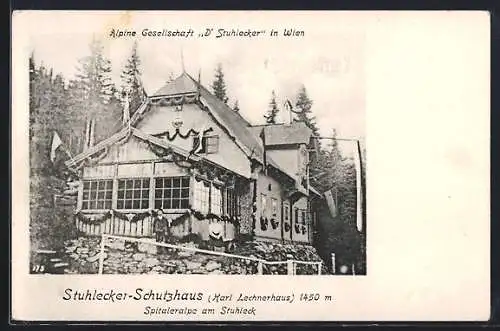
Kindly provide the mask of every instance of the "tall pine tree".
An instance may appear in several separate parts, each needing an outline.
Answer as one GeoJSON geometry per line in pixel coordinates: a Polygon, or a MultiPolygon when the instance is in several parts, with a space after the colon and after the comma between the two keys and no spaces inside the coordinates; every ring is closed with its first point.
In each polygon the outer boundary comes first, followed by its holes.
{"type": "Polygon", "coordinates": [[[216,97],[225,103],[227,103],[228,99],[226,90],[226,86],[224,78],[224,74],[223,72],[222,65],[219,63],[217,66],[214,80],[211,86],[214,94],[216,97]]]}
{"type": "Polygon", "coordinates": [[[312,109],[313,101],[309,97],[306,89],[303,84],[298,93],[297,100],[295,105],[296,107],[295,112],[298,112],[297,115],[298,120],[304,121],[307,126],[312,130],[314,135],[319,135],[319,130],[316,123],[316,118],[312,114],[312,109]]]}
{"type": "Polygon", "coordinates": [[[141,61],[138,54],[138,46],[137,42],[134,42],[131,53],[130,57],[128,58],[124,68],[121,74],[122,83],[121,88],[122,95],[127,95],[129,100],[130,117],[134,112],[138,107],[139,107],[143,100],[144,96],[144,90],[141,78],[141,74],[140,67],[141,61]]]}
{"type": "Polygon", "coordinates": [[[266,119],[266,123],[269,124],[276,124],[276,118],[279,111],[279,109],[277,105],[275,92],[273,89],[271,99],[269,104],[269,108],[264,117],[266,119]]]}
{"type": "Polygon", "coordinates": [[[72,107],[75,112],[79,114],[79,118],[85,123],[84,128],[84,139],[86,143],[94,144],[112,134],[116,132],[120,125],[121,115],[121,108],[119,105],[119,101],[116,96],[117,92],[115,87],[111,79],[111,61],[104,56],[104,48],[99,40],[94,38],[90,44],[90,54],[79,60],[79,70],[75,80],[71,82],[72,98],[72,107]],[[91,136],[85,136],[89,131],[93,132],[91,136]]]}

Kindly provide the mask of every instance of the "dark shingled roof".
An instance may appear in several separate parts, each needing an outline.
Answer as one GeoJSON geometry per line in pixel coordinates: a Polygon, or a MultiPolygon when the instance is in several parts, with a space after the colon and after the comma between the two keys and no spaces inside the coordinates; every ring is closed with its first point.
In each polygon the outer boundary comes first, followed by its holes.
{"type": "Polygon", "coordinates": [[[312,130],[303,122],[297,121],[293,121],[290,125],[280,124],[261,125],[250,127],[255,137],[259,137],[264,127],[265,132],[265,136],[266,146],[278,145],[295,144],[309,144],[312,133],[312,130]]]}
{"type": "Polygon", "coordinates": [[[182,75],[172,81],[168,82],[161,88],[154,93],[151,97],[159,96],[163,96],[181,94],[197,92],[197,85],[195,81],[191,77],[184,72],[182,75]]]}

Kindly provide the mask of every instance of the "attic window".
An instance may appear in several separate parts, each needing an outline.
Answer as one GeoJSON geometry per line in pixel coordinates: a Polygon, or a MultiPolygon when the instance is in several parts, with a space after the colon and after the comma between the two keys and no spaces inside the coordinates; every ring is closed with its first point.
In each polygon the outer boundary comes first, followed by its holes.
{"type": "MultiPolygon", "coordinates": [[[[206,136],[202,138],[202,143],[201,150],[197,153],[213,154],[218,152],[219,148],[219,136],[217,135],[213,135],[211,136],[206,136]]],[[[198,147],[199,137],[194,137],[193,140],[193,148],[196,148],[197,145],[198,147]]]]}

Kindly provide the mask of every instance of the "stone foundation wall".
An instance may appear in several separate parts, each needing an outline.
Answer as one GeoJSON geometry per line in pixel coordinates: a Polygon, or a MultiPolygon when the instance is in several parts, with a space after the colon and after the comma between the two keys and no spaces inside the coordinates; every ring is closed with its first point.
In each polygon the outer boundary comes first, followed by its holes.
{"type": "Polygon", "coordinates": [[[240,202],[241,218],[239,232],[247,235],[252,234],[253,226],[253,221],[252,217],[253,211],[254,187],[253,182],[248,183],[250,184],[244,185],[240,185],[238,192],[240,195],[240,202]]]}
{"type": "MultiPolygon", "coordinates": [[[[107,238],[104,253],[104,274],[240,274],[257,274],[257,262],[230,257],[218,256],[170,248],[156,246],[151,239],[151,243],[139,243],[107,238]]],[[[68,265],[63,273],[70,274],[98,274],[100,251],[100,237],[79,237],[78,239],[68,240],[65,248],[59,255],[68,265]]],[[[289,259],[304,261],[322,261],[313,247],[305,245],[253,242],[249,242],[236,247],[234,254],[272,261],[285,261],[289,259]]],[[[263,274],[287,274],[287,263],[276,265],[264,265],[263,274]]],[[[296,275],[318,275],[317,265],[310,265],[296,264],[296,275]]],[[[178,243],[176,245],[187,247],[197,247],[194,242],[178,243]]],[[[327,274],[326,269],[323,264],[322,274],[327,274]]]]}

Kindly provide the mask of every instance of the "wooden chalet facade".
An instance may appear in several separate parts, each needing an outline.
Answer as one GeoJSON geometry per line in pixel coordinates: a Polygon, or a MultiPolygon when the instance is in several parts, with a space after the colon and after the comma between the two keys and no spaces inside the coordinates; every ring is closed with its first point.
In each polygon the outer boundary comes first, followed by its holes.
{"type": "Polygon", "coordinates": [[[146,99],[134,113],[129,124],[109,138],[89,148],[66,163],[70,167],[78,171],[80,180],[76,216],[76,227],[88,235],[106,233],[121,235],[150,237],[154,236],[152,220],[156,210],[161,209],[168,217],[172,235],[179,237],[196,234],[204,240],[208,239],[208,226],[210,222],[223,222],[225,240],[235,239],[241,234],[253,234],[256,239],[312,243],[317,220],[312,207],[321,196],[309,186],[308,176],[309,148],[312,132],[301,122],[263,126],[253,126],[213,95],[186,72],[146,99]]]}

